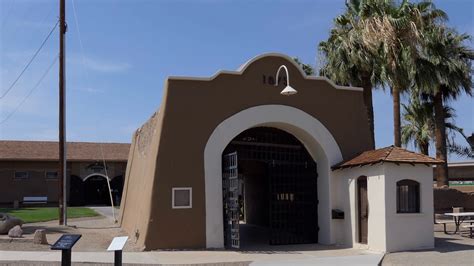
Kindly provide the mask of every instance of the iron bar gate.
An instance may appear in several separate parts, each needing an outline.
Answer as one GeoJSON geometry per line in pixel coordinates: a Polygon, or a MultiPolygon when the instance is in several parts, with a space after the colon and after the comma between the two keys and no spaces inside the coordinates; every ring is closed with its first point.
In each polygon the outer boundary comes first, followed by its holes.
{"type": "MultiPolygon", "coordinates": [[[[266,174],[268,178],[268,204],[270,235],[269,243],[274,245],[289,244],[318,243],[318,218],[317,207],[318,203],[317,192],[317,165],[306,150],[303,144],[292,135],[279,129],[263,127],[249,129],[240,134],[230,143],[225,152],[235,151],[224,156],[223,160],[224,208],[224,219],[226,227],[226,247],[234,246],[229,241],[236,241],[240,246],[240,237],[233,235],[230,229],[234,228],[234,232],[238,234],[238,220],[240,208],[238,199],[239,195],[234,194],[229,189],[239,187],[238,171],[245,176],[245,169],[243,165],[239,171],[238,161],[255,161],[264,162],[266,166],[266,174]],[[237,180],[233,187],[230,183],[231,176],[237,180]]],[[[234,189],[237,193],[240,189],[234,189]]]]}

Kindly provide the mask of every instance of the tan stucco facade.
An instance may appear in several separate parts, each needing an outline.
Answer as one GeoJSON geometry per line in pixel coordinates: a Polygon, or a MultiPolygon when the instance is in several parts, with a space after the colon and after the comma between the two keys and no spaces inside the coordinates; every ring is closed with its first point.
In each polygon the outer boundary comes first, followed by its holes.
{"type": "MultiPolygon", "coordinates": [[[[327,155],[331,160],[326,160],[328,164],[336,160],[348,159],[363,151],[372,149],[368,124],[361,89],[337,86],[327,79],[319,77],[307,77],[290,57],[277,54],[269,54],[257,57],[245,64],[237,71],[222,71],[210,78],[169,77],[165,84],[163,101],[158,111],[140,128],[134,134],[127,167],[121,207],[121,226],[146,250],[162,248],[203,248],[220,246],[209,244],[209,230],[221,230],[217,228],[210,228],[210,220],[211,210],[205,210],[210,203],[208,195],[216,191],[205,191],[211,187],[206,183],[209,173],[205,165],[205,151],[209,146],[210,137],[219,139],[219,132],[224,132],[222,125],[227,128],[236,126],[236,130],[241,132],[253,126],[251,123],[242,123],[242,128],[238,128],[240,114],[247,112],[257,117],[267,117],[258,110],[282,110],[283,117],[287,110],[318,122],[333,142],[340,157],[327,155]],[[192,187],[192,208],[184,209],[172,209],[172,187],[192,187]],[[286,65],[289,71],[290,85],[298,91],[296,95],[284,96],[279,93],[284,87],[283,83],[277,88],[271,84],[280,65],[286,65]],[[235,121],[227,126],[223,121],[235,121]],[[229,120],[233,116],[236,120],[229,120]]],[[[298,135],[300,126],[292,127],[291,117],[282,122],[270,124],[284,130],[288,130],[301,140],[311,153],[311,143],[302,139],[305,134],[298,135]]],[[[222,154],[217,154],[215,166],[220,164],[222,154]]],[[[327,178],[326,190],[330,189],[331,183],[327,178]]],[[[321,168],[329,173],[331,169],[327,166],[321,168]]],[[[315,132],[312,137],[318,142],[318,137],[315,132]]]]}

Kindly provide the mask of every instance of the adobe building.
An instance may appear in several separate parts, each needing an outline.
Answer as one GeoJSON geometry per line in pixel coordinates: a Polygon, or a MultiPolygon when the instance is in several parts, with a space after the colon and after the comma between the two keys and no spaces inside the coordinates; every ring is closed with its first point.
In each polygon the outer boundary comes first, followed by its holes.
{"type": "Polygon", "coordinates": [[[464,192],[474,192],[474,161],[465,161],[461,162],[456,162],[448,163],[449,170],[448,175],[449,173],[449,186],[464,192]]]}
{"type": "Polygon", "coordinates": [[[324,77],[306,76],[290,57],[279,54],[265,54],[254,58],[235,71],[221,71],[209,78],[169,77],[165,83],[163,101],[158,111],[134,134],[127,167],[121,207],[121,226],[144,249],[252,248],[256,245],[279,245],[312,243],[339,244],[385,252],[434,247],[433,220],[432,165],[441,162],[429,157],[393,147],[373,150],[361,88],[338,86],[324,77]]]}
{"type": "MultiPolygon", "coordinates": [[[[15,201],[21,205],[26,197],[44,198],[47,205],[57,205],[58,199],[58,142],[44,141],[0,141],[0,205],[11,207],[15,201]]],[[[123,187],[123,177],[125,172],[130,144],[116,143],[67,142],[67,169],[68,199],[69,205],[75,206],[86,205],[110,205],[110,198],[106,181],[106,176],[103,159],[105,162],[115,204],[119,204],[123,187]]]]}

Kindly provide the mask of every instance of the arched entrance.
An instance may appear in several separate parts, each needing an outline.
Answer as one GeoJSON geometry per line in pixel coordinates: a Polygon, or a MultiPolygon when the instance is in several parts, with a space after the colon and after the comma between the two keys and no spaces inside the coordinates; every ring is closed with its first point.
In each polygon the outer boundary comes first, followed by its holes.
{"type": "Polygon", "coordinates": [[[223,158],[223,195],[224,231],[225,247],[230,248],[252,248],[256,246],[269,244],[276,245],[318,243],[318,227],[317,168],[316,164],[302,143],[292,135],[280,129],[269,127],[256,127],[244,131],[231,141],[224,151],[223,158]]]}
{"type": "Polygon", "coordinates": [[[225,149],[234,138],[247,129],[264,126],[276,128],[286,131],[298,139],[304,146],[313,159],[317,163],[318,171],[317,191],[318,195],[318,225],[320,229],[318,233],[318,242],[324,244],[334,243],[334,235],[331,224],[331,192],[332,174],[330,167],[343,160],[341,151],[334,138],[325,126],[314,117],[296,108],[282,105],[263,105],[246,109],[233,115],[222,122],[215,128],[208,140],[204,152],[206,231],[206,248],[224,248],[223,200],[222,189],[222,155],[225,149]]]}
{"type": "Polygon", "coordinates": [[[110,199],[109,190],[107,182],[107,176],[100,174],[92,174],[84,178],[84,185],[83,183],[84,191],[84,205],[110,205],[110,199]]]}

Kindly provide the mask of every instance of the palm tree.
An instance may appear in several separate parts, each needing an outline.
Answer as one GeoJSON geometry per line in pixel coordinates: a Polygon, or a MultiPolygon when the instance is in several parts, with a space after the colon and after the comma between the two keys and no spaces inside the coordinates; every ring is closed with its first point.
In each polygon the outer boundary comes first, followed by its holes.
{"type": "MultiPolygon", "coordinates": [[[[402,144],[406,146],[408,143],[413,142],[415,148],[419,149],[422,154],[429,155],[429,144],[435,140],[434,106],[432,102],[420,99],[415,90],[410,100],[409,104],[402,104],[403,112],[403,122],[401,131],[402,135],[402,144]]],[[[450,135],[454,136],[457,132],[462,134],[462,129],[456,126],[454,120],[455,116],[455,110],[448,106],[444,106],[445,118],[445,126],[449,131],[450,135]]],[[[449,147],[460,147],[453,141],[451,141],[449,147]]]]}
{"type": "Polygon", "coordinates": [[[401,129],[401,142],[405,145],[413,141],[415,148],[419,149],[422,154],[429,155],[429,146],[430,142],[433,138],[433,128],[434,124],[433,119],[433,106],[428,102],[422,103],[418,97],[412,97],[409,105],[402,104],[403,110],[403,117],[404,123],[401,129]]]}
{"type": "Polygon", "coordinates": [[[362,34],[365,46],[375,53],[378,52],[383,61],[381,75],[385,82],[390,86],[393,99],[394,133],[394,145],[400,147],[401,145],[401,127],[400,104],[400,94],[405,90],[410,88],[412,81],[416,72],[416,66],[415,64],[419,47],[422,43],[423,38],[421,33],[425,25],[429,25],[447,19],[446,13],[438,9],[429,1],[424,1],[414,4],[404,0],[399,4],[389,0],[375,1],[367,0],[368,5],[376,7],[375,12],[366,17],[362,22],[362,34]]]}
{"type": "Polygon", "coordinates": [[[380,65],[375,54],[368,50],[362,39],[360,24],[359,22],[364,14],[370,13],[369,6],[365,5],[365,1],[351,0],[346,2],[346,11],[334,20],[334,27],[331,31],[327,40],[319,43],[320,58],[325,62],[320,66],[320,75],[327,77],[336,83],[342,85],[358,86],[363,88],[363,97],[368,119],[369,128],[371,133],[371,146],[375,148],[374,118],[372,92],[376,85],[380,84],[379,73],[380,65]]]}
{"type": "Polygon", "coordinates": [[[469,137],[465,135],[462,128],[457,128],[457,130],[467,142],[468,146],[463,146],[454,142],[454,137],[450,142],[449,137],[447,143],[447,148],[449,152],[449,153],[453,153],[463,157],[468,157],[466,158],[474,159],[474,133],[469,137]]]}
{"type": "Polygon", "coordinates": [[[444,109],[445,101],[455,99],[464,93],[472,96],[471,63],[474,58],[474,51],[464,44],[471,37],[466,34],[459,34],[455,30],[442,26],[435,26],[437,25],[425,29],[424,34],[424,43],[420,50],[420,56],[417,60],[418,70],[416,81],[425,94],[429,94],[432,99],[434,107],[435,125],[436,153],[436,158],[444,161],[444,164],[436,168],[437,186],[443,186],[448,185],[447,146],[447,142],[445,120],[446,114],[444,109]]]}
{"type": "Polygon", "coordinates": [[[294,57],[293,59],[296,63],[299,67],[300,66],[304,73],[308,76],[314,75],[315,73],[314,68],[309,64],[302,63],[299,59],[300,58],[294,57]]]}

